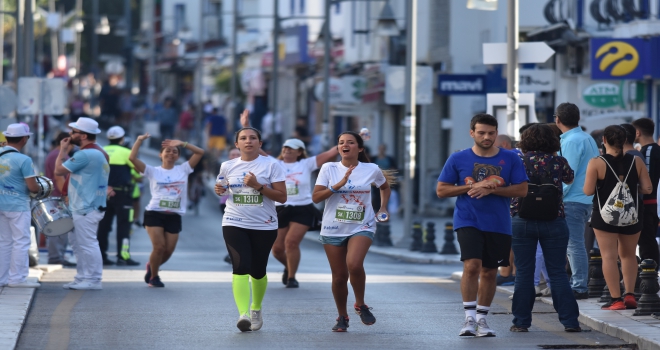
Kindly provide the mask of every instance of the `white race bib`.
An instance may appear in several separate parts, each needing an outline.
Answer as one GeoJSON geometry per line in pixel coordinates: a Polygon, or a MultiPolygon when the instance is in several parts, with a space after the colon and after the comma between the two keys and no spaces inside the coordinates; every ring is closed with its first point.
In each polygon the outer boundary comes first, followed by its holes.
{"type": "Polygon", "coordinates": [[[347,223],[354,223],[360,224],[364,221],[365,213],[365,207],[361,205],[357,204],[339,204],[336,209],[334,221],[338,222],[347,223]]]}
{"type": "Polygon", "coordinates": [[[290,197],[297,197],[299,194],[299,189],[298,184],[294,183],[296,182],[290,182],[288,181],[284,184],[286,184],[287,196],[290,197]]]}
{"type": "Polygon", "coordinates": [[[232,198],[235,206],[263,206],[263,196],[260,192],[255,189],[248,187],[237,187],[232,189],[232,198]]]}
{"type": "Polygon", "coordinates": [[[159,204],[160,208],[165,209],[180,209],[181,205],[181,197],[177,196],[165,196],[160,199],[159,204]]]}

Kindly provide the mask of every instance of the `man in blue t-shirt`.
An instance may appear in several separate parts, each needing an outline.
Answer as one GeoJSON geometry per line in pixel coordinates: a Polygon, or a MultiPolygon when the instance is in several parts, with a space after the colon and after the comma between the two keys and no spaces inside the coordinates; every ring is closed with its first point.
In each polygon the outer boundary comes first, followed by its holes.
{"type": "Polygon", "coordinates": [[[29,193],[38,192],[40,188],[36,181],[31,158],[19,152],[27,143],[30,137],[29,127],[25,124],[10,124],[3,133],[7,141],[7,146],[0,148],[0,227],[3,227],[0,231],[0,288],[5,286],[14,287],[32,288],[39,287],[41,284],[27,281],[29,270],[28,251],[31,243],[30,230],[31,215],[29,193]]]}
{"type": "Polygon", "coordinates": [[[466,318],[459,335],[466,336],[493,337],[496,333],[488,325],[485,318],[488,312],[495,293],[497,270],[499,266],[508,266],[512,232],[511,219],[509,211],[511,197],[524,197],[527,193],[527,176],[522,162],[518,154],[494,146],[498,133],[497,119],[488,114],[477,114],[472,119],[470,125],[470,135],[474,140],[473,147],[452,154],[445,164],[439,177],[436,192],[439,198],[457,197],[454,213],[454,225],[461,251],[461,261],[465,262],[461,283],[461,289],[466,318]]]}
{"type": "Polygon", "coordinates": [[[96,121],[90,118],[80,117],[77,122],[68,124],[71,128],[70,137],[62,140],[60,146],[62,150],[68,149],[70,143],[82,147],[72,157],[65,161],[65,152],[60,152],[56,160],[54,175],[64,176],[69,175],[69,185],[68,190],[69,206],[73,217],[74,229],[69,235],[69,239],[77,259],[77,273],[73,282],[64,285],[64,289],[85,290],[97,290],[102,289],[102,272],[103,268],[102,257],[96,233],[99,223],[104,216],[107,195],[113,196],[114,192],[108,190],[109,164],[107,155],[103,149],[96,144],[96,135],[101,132],[96,121]]]}

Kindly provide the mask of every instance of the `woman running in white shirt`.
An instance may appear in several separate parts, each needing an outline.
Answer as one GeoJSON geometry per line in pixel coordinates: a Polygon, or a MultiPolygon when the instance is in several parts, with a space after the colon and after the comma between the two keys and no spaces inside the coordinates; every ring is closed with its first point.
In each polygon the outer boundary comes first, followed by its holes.
{"type": "Polygon", "coordinates": [[[370,163],[364,151],[364,143],[362,137],[354,132],[344,132],[339,137],[337,146],[342,161],[323,164],[317,179],[312,198],[315,203],[326,200],[320,240],[323,244],[332,271],[332,290],[339,316],[332,330],[336,332],[347,332],[349,320],[347,309],[347,301],[348,293],[347,282],[349,278],[356,298],[354,309],[365,325],[372,325],[377,321],[364,301],[366,277],[363,264],[367,252],[374,238],[376,227],[375,216],[371,202],[371,187],[373,183],[380,189],[381,199],[381,207],[378,213],[379,217],[385,213],[383,221],[388,221],[387,206],[391,191],[388,179],[377,165],[370,163]]]}
{"type": "Polygon", "coordinates": [[[171,256],[176,247],[182,226],[181,216],[185,214],[187,203],[188,175],[192,173],[204,154],[204,150],[187,142],[176,140],[163,140],[160,154],[162,166],[154,167],[146,164],[137,158],[142,142],[151,136],[147,133],[137,137],[128,159],[135,165],[135,170],[144,175],[149,181],[150,192],[152,197],[145,209],[143,223],[152,242],[153,247],[149,261],[146,266],[145,282],[151,287],[164,287],[159,276],[159,269],[171,256]],[[189,160],[180,165],[175,164],[181,154],[180,147],[190,150],[194,153],[189,160]]]}
{"type": "Polygon", "coordinates": [[[266,271],[269,254],[277,235],[277,214],[274,202],[286,202],[287,198],[284,169],[273,158],[260,156],[259,152],[262,144],[261,136],[258,130],[251,128],[242,128],[235,134],[235,146],[242,152],[240,157],[222,163],[218,177],[224,177],[223,182],[216,183],[215,190],[216,194],[223,195],[228,191],[229,196],[223,218],[223,236],[231,258],[233,270],[232,289],[239,315],[237,326],[241,331],[257,331],[263,326],[262,303],[267,287],[268,281],[266,271]],[[249,302],[252,293],[252,303],[249,302]]]}

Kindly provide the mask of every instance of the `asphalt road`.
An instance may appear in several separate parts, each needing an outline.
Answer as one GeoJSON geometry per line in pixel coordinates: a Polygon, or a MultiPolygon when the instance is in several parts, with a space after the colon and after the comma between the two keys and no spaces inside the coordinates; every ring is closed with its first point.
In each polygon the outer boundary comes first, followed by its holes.
{"type": "Polygon", "coordinates": [[[272,257],[268,268],[270,283],[263,305],[264,325],[260,331],[242,333],[234,326],[238,317],[231,290],[231,267],[222,260],[226,252],[221,233],[221,219],[215,195],[209,193],[204,199],[198,217],[188,213],[183,220],[184,228],[176,251],[160,275],[166,288],[148,288],[143,280],[144,264],[147,260],[151,245],[144,229],[135,229],[132,238],[133,259],[143,263],[139,268],[113,267],[104,270],[103,291],[72,291],[63,289],[62,284],[71,281],[75,273],[74,269],[65,269],[46,274],[36,295],[16,349],[205,349],[238,348],[254,349],[327,348],[395,349],[430,348],[457,349],[538,349],[540,345],[622,345],[623,341],[597,332],[565,333],[552,307],[539,302],[535,306],[534,323],[529,333],[514,333],[507,331],[511,324],[510,301],[506,295],[498,293],[488,319],[490,324],[499,334],[494,338],[465,338],[457,336],[464,317],[458,283],[449,279],[452,272],[460,270],[460,265],[427,265],[404,263],[373,254],[367,256],[365,266],[367,273],[367,301],[378,321],[374,326],[361,325],[358,315],[352,315],[348,333],[331,333],[336,317],[330,286],[330,270],[321,245],[311,241],[303,241],[299,289],[287,289],[280,283],[282,266],[272,257]]]}

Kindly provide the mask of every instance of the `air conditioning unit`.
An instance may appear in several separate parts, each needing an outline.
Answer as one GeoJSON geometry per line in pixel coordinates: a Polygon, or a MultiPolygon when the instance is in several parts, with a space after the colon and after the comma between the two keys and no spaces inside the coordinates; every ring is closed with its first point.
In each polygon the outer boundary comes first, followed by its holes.
{"type": "Polygon", "coordinates": [[[566,47],[566,58],[565,62],[564,73],[573,76],[577,75],[581,75],[585,69],[585,56],[588,55],[587,49],[583,46],[579,45],[570,45],[566,47]]]}

